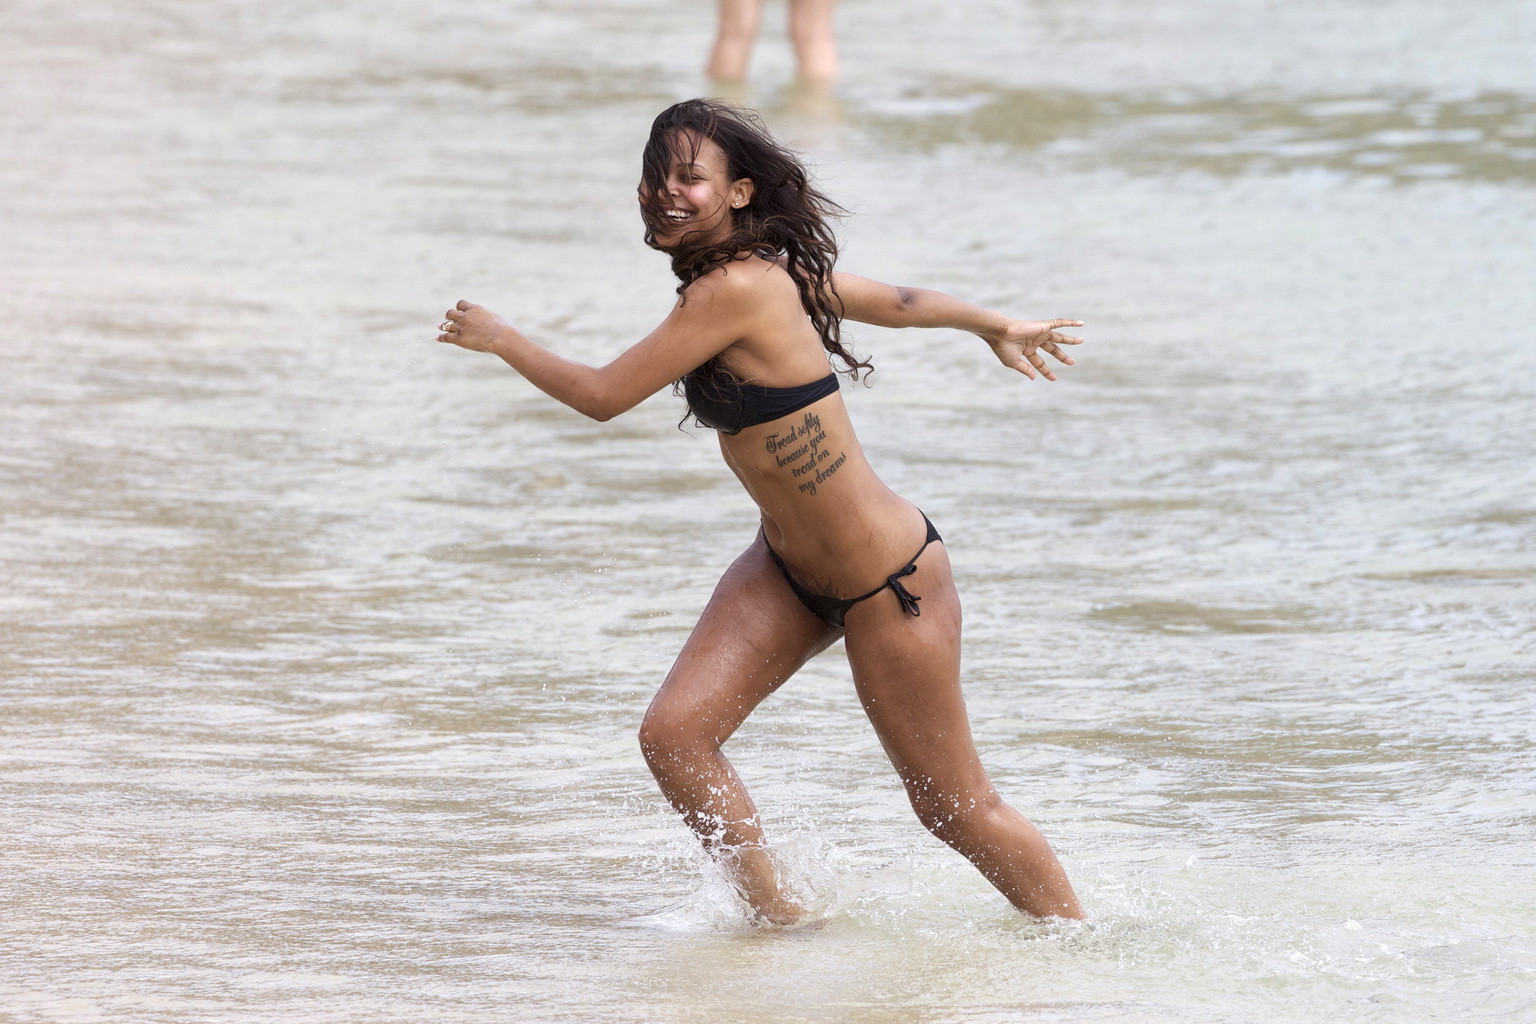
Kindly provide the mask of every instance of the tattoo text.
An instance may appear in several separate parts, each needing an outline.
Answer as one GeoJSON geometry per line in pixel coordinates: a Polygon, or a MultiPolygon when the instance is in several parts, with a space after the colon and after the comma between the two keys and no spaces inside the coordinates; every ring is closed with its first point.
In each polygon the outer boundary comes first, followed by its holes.
{"type": "Polygon", "coordinates": [[[818,414],[806,413],[803,422],[783,434],[773,433],[765,438],[766,451],[773,454],[779,467],[789,467],[792,477],[804,479],[797,486],[798,490],[812,496],[816,494],[818,485],[830,478],[847,460],[846,452],[841,452],[834,458],[831,452],[821,447],[827,436],[818,414]]]}

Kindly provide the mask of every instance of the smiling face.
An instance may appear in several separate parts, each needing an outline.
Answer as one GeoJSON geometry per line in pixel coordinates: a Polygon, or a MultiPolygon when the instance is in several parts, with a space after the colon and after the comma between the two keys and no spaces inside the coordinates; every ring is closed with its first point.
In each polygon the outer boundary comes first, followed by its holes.
{"type": "Polygon", "coordinates": [[[716,243],[726,240],[733,232],[735,213],[750,204],[754,183],[748,178],[730,179],[727,155],[716,143],[684,131],[670,141],[665,181],[650,202],[642,192],[641,204],[657,244],[663,248],[673,248],[683,243],[716,243]]]}

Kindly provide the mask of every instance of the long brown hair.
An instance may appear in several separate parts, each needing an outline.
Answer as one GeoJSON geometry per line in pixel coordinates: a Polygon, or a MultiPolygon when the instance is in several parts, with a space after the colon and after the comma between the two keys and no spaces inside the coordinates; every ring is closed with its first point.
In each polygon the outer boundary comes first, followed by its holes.
{"type": "MultiPolygon", "coordinates": [[[[717,267],[754,256],[779,262],[794,281],[801,301],[826,350],[844,363],[845,371],[857,380],[860,370],[872,370],[872,363],[858,359],[842,344],[840,328],[842,309],[832,281],[839,246],[828,222],[847,212],[813,185],[799,157],[772,138],[756,113],[709,100],[695,99],[675,104],[656,117],[644,150],[639,190],[647,246],[669,252],[680,296],[692,282],[717,267]],[[732,235],[718,243],[684,241],[668,250],[657,244],[656,229],[663,224],[668,170],[679,157],[691,163],[704,139],[715,142],[726,156],[728,180],[751,179],[755,185],[751,200],[741,209],[732,211],[732,235]]],[[[700,369],[710,376],[719,371],[718,357],[700,369]]]]}

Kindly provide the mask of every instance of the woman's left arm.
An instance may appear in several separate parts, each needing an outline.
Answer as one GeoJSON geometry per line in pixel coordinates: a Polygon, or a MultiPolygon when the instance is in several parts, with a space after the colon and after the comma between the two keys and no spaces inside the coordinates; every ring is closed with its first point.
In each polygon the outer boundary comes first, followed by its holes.
{"type": "Polygon", "coordinates": [[[1034,379],[1037,373],[1052,381],[1057,378],[1039,353],[1044,351],[1067,366],[1076,362],[1059,347],[1083,343],[1081,338],[1061,333],[1060,328],[1083,326],[1082,320],[1063,318],[1041,321],[1020,320],[977,306],[936,290],[896,286],[839,271],[834,274],[833,286],[845,318],[884,327],[943,327],[972,332],[984,340],[1002,363],[1034,379]]]}
{"type": "Polygon", "coordinates": [[[462,299],[446,314],[437,339],[469,350],[496,354],[541,391],[587,416],[602,422],[627,411],[719,353],[743,335],[756,308],[743,275],[708,275],[691,284],[665,321],[646,337],[603,367],[594,367],[562,357],[535,343],[487,308],[462,299]]]}

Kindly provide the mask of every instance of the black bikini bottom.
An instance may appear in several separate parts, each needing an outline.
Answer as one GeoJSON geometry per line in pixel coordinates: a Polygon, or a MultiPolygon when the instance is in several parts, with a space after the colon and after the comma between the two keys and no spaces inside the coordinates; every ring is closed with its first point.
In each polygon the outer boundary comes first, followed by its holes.
{"type": "Polygon", "coordinates": [[[888,588],[892,590],[900,601],[904,611],[913,616],[921,615],[918,603],[922,598],[910,593],[900,580],[916,572],[916,562],[930,544],[942,540],[935,526],[923,515],[927,531],[924,544],[903,568],[889,576],[885,583],[866,594],[849,599],[844,599],[815,594],[797,582],[784,561],[762,537],[771,557],[795,595],[806,608],[829,625],[839,628],[843,628],[845,614],[852,606],[873,596],[888,588]]]}

